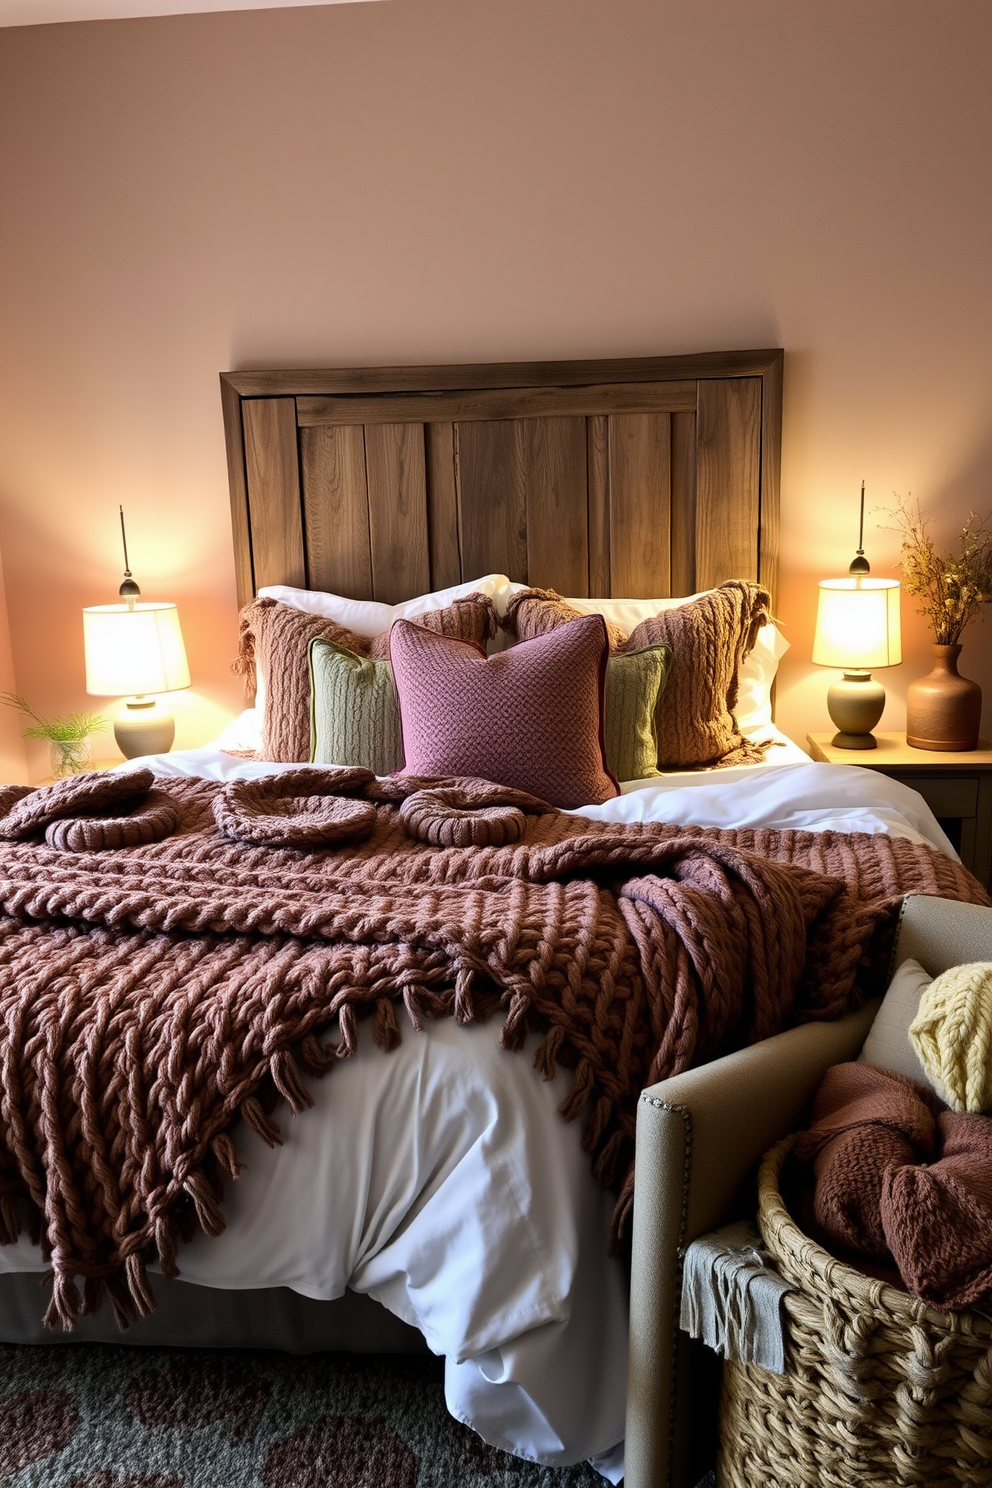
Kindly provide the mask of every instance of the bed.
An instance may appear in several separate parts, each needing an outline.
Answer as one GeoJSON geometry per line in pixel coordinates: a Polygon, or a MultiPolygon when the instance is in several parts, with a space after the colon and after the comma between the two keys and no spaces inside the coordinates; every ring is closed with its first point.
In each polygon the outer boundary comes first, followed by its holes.
{"type": "MultiPolygon", "coordinates": [[[[180,1254],[183,1280],[154,1279],[158,1310],[136,1323],[127,1341],[257,1344],[293,1348],[405,1349],[428,1346],[447,1357],[446,1390],[451,1410],[497,1445],[551,1465],[587,1458],[612,1482],[622,1476],[628,1295],[624,1266],[606,1256],[613,1198],[591,1181],[576,1129],[554,1114],[569,1089],[565,1070],[543,1083],[519,1060],[498,1055],[490,1031],[441,1020],[429,1040],[407,1036],[390,1054],[371,1047],[314,1088],[320,1111],[301,1116],[285,1146],[270,1151],[249,1132],[237,1140],[249,1171],[228,1188],[224,1235],[194,1238],[180,1254]],[[446,1159],[398,1116],[425,1095],[446,1159]],[[321,1212],[336,1208],[353,1217],[337,1240],[315,1247],[321,1212]],[[284,1214],[309,1214],[306,1222],[285,1226],[284,1214]]],[[[221,376],[239,602],[248,606],[260,590],[321,592],[388,607],[498,571],[520,585],[591,601],[692,595],[738,579],[776,590],[782,352],[761,351],[605,362],[228,373],[221,376]]],[[[574,813],[603,827],[654,822],[760,832],[811,831],[826,842],[853,831],[946,853],[949,873],[954,852],[919,796],[875,774],[814,765],[773,727],[767,694],[777,658],[773,650],[749,737],[760,741],[764,762],[627,782],[622,794],[574,813]]],[[[253,745],[250,716],[212,748],[148,760],[158,781],[269,779],[296,766],[237,757],[253,745]]],[[[24,1235],[0,1251],[3,1338],[42,1342],[31,1280],[45,1265],[24,1235]]],[[[664,1482],[642,1389],[635,1429],[652,1439],[627,1476],[635,1488],[664,1482]]],[[[113,1338],[115,1325],[105,1312],[79,1321],[72,1338],[113,1338]]],[[[640,1256],[634,1258],[634,1312],[648,1294],[643,1222],[640,1256]]],[[[654,1326],[655,1350],[671,1352],[671,1337],[654,1326]]],[[[951,874],[948,891],[967,897],[972,888],[951,874]]]]}

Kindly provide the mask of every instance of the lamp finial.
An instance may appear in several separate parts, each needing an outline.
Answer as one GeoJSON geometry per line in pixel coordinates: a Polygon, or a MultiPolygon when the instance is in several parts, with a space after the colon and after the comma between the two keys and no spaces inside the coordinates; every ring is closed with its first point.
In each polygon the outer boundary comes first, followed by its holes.
{"type": "Polygon", "coordinates": [[[850,563],[849,573],[854,576],[859,577],[870,573],[870,565],[864,554],[863,543],[863,533],[865,494],[865,484],[864,479],[861,484],[860,505],[859,537],[856,557],[850,563]]]}
{"type": "Polygon", "coordinates": [[[124,578],[119,590],[119,594],[127,603],[129,608],[133,608],[135,601],[140,595],[140,588],[132,576],[129,566],[126,539],[126,531],[122,504],[119,509],[124,559],[124,578]]]}

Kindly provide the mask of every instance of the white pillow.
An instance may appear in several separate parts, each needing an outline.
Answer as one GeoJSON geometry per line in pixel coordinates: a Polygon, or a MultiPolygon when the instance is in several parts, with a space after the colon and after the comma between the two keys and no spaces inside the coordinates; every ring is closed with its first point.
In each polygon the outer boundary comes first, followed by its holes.
{"type": "Polygon", "coordinates": [[[280,585],[266,586],[258,590],[258,598],[271,598],[300,610],[327,618],[350,629],[360,636],[373,637],[389,630],[394,620],[401,618],[411,619],[428,612],[445,608],[457,599],[479,592],[495,601],[499,612],[498,600],[503,600],[501,613],[505,613],[506,602],[505,593],[511,583],[505,575],[491,574],[482,578],[423,595],[392,606],[376,601],[360,601],[324,592],[307,590],[280,585]]]}
{"type": "Polygon", "coordinates": [[[918,961],[908,957],[897,968],[859,1057],[859,1061],[881,1069],[900,1074],[926,1085],[931,1083],[910,1040],[909,1030],[917,1015],[921,999],[934,980],[918,961]]]}
{"type": "MultiPolygon", "coordinates": [[[[770,623],[760,628],[754,646],[741,667],[736,717],[741,731],[748,734],[770,726],[772,721],[771,691],[780,659],[791,646],[775,625],[770,623]]],[[[584,614],[597,613],[616,624],[629,635],[642,621],[667,610],[681,606],[701,597],[701,592],[690,596],[647,599],[566,598],[565,602],[584,614]]],[[[495,601],[499,613],[504,614],[509,598],[531,586],[508,581],[505,590],[495,601]]]]}

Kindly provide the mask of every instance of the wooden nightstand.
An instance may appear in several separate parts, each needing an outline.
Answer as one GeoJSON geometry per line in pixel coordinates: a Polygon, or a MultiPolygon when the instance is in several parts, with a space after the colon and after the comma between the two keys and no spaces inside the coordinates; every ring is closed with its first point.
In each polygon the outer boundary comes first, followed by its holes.
{"type": "MultiPolygon", "coordinates": [[[[106,772],[126,762],[122,755],[115,758],[103,758],[92,762],[85,773],[96,772],[106,772]]],[[[35,788],[51,785],[55,782],[54,776],[49,775],[33,783],[35,788]]]]}
{"type": "Polygon", "coordinates": [[[923,796],[965,864],[987,889],[992,871],[992,743],[982,739],[974,751],[950,752],[925,751],[908,746],[904,733],[876,733],[877,749],[858,751],[834,747],[830,742],[833,734],[808,734],[807,739],[813,760],[835,764],[856,765],[875,769],[914,788],[923,796]]]}

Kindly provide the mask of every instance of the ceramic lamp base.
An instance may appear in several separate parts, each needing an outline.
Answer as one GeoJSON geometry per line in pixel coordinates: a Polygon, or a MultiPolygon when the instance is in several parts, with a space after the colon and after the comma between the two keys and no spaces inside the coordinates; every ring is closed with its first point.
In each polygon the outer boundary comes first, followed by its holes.
{"type": "Polygon", "coordinates": [[[175,733],[174,718],[153,699],[138,698],[127,702],[115,719],[114,732],[116,742],[125,758],[130,759],[145,755],[164,753],[171,749],[175,733]]]}
{"type": "Polygon", "coordinates": [[[845,672],[842,679],[834,683],[828,690],[827,699],[828,713],[838,732],[831,742],[834,747],[856,750],[868,750],[878,747],[871,731],[881,718],[885,700],[884,688],[866,671],[852,670],[845,672]]]}

